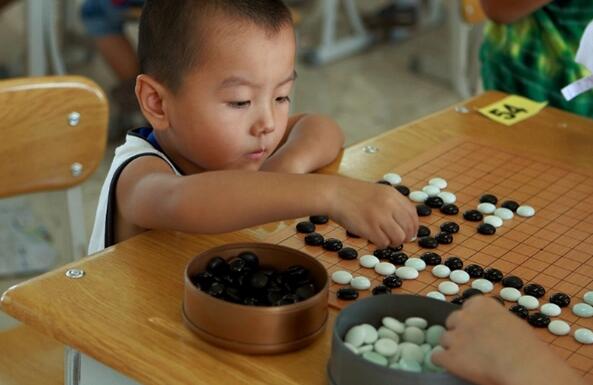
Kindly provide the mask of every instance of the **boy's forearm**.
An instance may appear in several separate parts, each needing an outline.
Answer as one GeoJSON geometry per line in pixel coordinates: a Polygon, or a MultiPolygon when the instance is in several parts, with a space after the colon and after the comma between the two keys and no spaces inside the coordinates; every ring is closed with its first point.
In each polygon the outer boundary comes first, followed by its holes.
{"type": "Polygon", "coordinates": [[[515,0],[481,0],[481,3],[488,18],[497,23],[506,24],[514,22],[532,13],[542,7],[551,2],[553,0],[523,0],[519,1],[515,0]]]}
{"type": "Polygon", "coordinates": [[[344,143],[344,136],[339,126],[332,119],[317,115],[303,115],[293,126],[285,144],[263,165],[262,170],[269,171],[297,173],[305,173],[313,171],[323,167],[332,162],[338,155],[344,143]]]}
{"type": "Polygon", "coordinates": [[[331,196],[334,186],[330,179],[339,177],[312,174],[300,175],[264,172],[226,171],[216,171],[180,178],[178,184],[168,191],[172,192],[164,205],[161,213],[154,213],[156,218],[146,228],[165,228],[197,233],[221,233],[275,221],[300,217],[315,214],[327,214],[331,201],[331,196]]]}

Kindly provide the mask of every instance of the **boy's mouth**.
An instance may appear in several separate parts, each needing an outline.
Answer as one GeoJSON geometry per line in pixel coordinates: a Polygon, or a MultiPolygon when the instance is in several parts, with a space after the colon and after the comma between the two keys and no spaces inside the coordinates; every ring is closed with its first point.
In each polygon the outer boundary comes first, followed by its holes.
{"type": "Polygon", "coordinates": [[[265,148],[261,148],[257,150],[249,153],[247,155],[248,158],[252,160],[260,160],[264,157],[267,152],[267,149],[265,148]]]}

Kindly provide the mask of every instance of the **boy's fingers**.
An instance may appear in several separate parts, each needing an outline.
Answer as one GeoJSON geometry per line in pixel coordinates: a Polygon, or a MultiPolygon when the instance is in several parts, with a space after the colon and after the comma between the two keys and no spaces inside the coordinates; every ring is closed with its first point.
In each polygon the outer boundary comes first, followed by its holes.
{"type": "Polygon", "coordinates": [[[452,312],[448,317],[445,325],[448,330],[454,330],[457,326],[459,319],[461,316],[461,312],[462,311],[459,310],[452,312]]]}
{"type": "Polygon", "coordinates": [[[370,236],[369,238],[370,240],[377,248],[382,249],[388,247],[390,244],[390,239],[380,227],[373,231],[371,238],[370,236]]]}
{"type": "Polygon", "coordinates": [[[385,224],[381,224],[381,228],[383,231],[389,238],[390,246],[398,246],[402,244],[406,236],[404,231],[394,219],[385,224]]]}

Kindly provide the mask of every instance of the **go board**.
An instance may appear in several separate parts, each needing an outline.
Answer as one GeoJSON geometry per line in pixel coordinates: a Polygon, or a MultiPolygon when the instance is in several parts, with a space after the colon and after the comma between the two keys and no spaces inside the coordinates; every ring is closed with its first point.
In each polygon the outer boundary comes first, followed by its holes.
{"type": "MultiPolygon", "coordinates": [[[[450,245],[441,245],[431,250],[422,249],[415,243],[405,244],[403,250],[409,257],[419,257],[424,251],[433,251],[441,255],[443,261],[450,256],[460,257],[465,263],[497,268],[505,275],[511,274],[519,277],[526,283],[538,283],[546,289],[546,295],[539,300],[545,304],[552,293],[561,292],[570,295],[573,304],[583,302],[583,294],[593,288],[593,174],[588,170],[579,170],[567,165],[480,143],[472,139],[458,139],[436,147],[394,170],[384,170],[402,175],[402,184],[413,190],[421,190],[432,177],[441,177],[449,181],[446,189],[456,195],[460,213],[454,216],[445,215],[434,209],[432,215],[420,218],[420,222],[431,229],[432,234],[437,234],[441,223],[452,220],[461,226],[450,245]],[[496,195],[500,202],[511,199],[535,208],[537,214],[529,219],[516,216],[499,227],[495,235],[483,235],[476,232],[478,223],[465,221],[461,213],[477,206],[480,196],[487,193],[496,195]]],[[[564,307],[560,316],[551,319],[563,319],[571,325],[571,335],[559,337],[552,334],[545,328],[534,330],[540,337],[582,374],[593,380],[593,345],[581,345],[571,336],[576,329],[582,327],[593,329],[593,318],[580,318],[574,315],[569,307],[564,307]]],[[[338,270],[347,270],[355,276],[365,276],[371,280],[371,288],[381,284],[383,278],[373,270],[361,267],[358,260],[341,260],[335,252],[329,252],[320,247],[307,246],[304,242],[305,234],[298,234],[293,225],[266,237],[264,241],[299,249],[317,258],[327,268],[329,275],[338,270]]],[[[342,239],[344,246],[354,247],[360,256],[373,253],[376,248],[364,239],[348,237],[344,229],[331,221],[326,224],[316,226],[316,231],[326,238],[342,239]]],[[[404,280],[402,287],[393,289],[391,293],[413,293],[422,295],[435,290],[442,280],[432,275],[430,265],[414,280],[404,280]]],[[[342,286],[332,282],[330,288],[330,306],[340,309],[351,302],[337,299],[336,292],[342,286]]],[[[491,295],[497,295],[502,286],[497,282],[491,295]]],[[[372,294],[370,290],[360,292],[359,299],[372,294]]],[[[471,282],[460,286],[461,291],[470,287],[471,282]]],[[[507,308],[515,304],[507,302],[507,308]]]]}

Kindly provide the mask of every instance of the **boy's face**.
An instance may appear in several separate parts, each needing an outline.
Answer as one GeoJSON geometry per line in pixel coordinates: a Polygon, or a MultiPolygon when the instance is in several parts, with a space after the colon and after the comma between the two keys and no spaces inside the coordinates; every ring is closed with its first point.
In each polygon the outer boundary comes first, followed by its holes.
{"type": "Polygon", "coordinates": [[[166,107],[171,128],[165,133],[167,140],[175,149],[182,168],[195,168],[187,171],[236,169],[257,170],[277,147],[286,131],[289,109],[289,96],[294,80],[295,48],[295,38],[292,26],[287,26],[275,34],[268,34],[260,27],[244,22],[239,23],[229,18],[218,17],[208,25],[216,26],[209,31],[199,56],[199,64],[185,76],[182,85],[166,107]]]}

